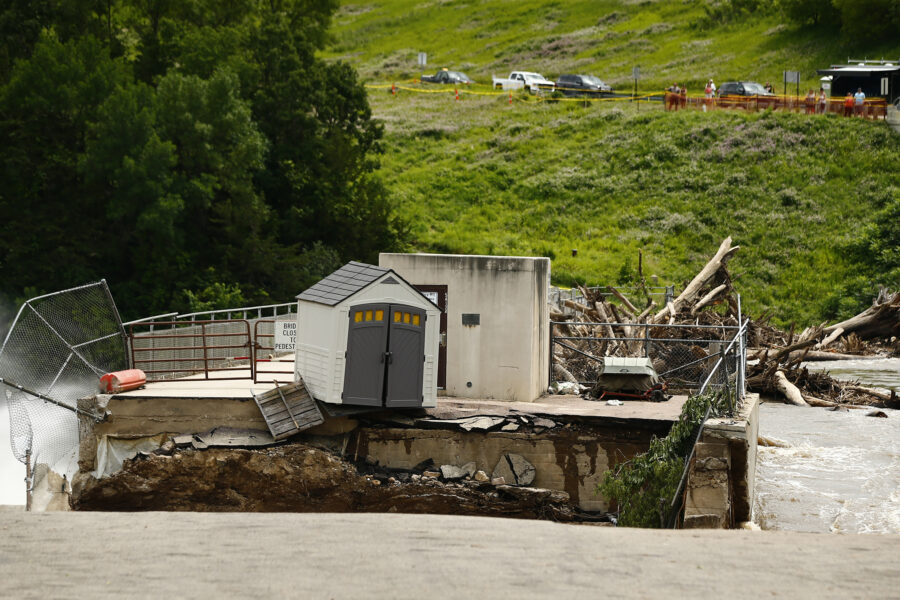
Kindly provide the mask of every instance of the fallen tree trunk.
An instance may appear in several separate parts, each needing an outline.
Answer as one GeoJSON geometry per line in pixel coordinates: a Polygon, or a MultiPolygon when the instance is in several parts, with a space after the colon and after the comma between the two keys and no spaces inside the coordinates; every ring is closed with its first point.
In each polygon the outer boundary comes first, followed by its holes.
{"type": "MultiPolygon", "coordinates": [[[[731,245],[732,239],[729,235],[721,244],[716,254],[672,302],[672,317],[684,304],[690,304],[709,283],[722,268],[726,266],[728,260],[740,247],[731,245]]],[[[654,318],[653,322],[660,322],[669,310],[669,306],[659,312],[654,318]]]]}
{"type": "Polygon", "coordinates": [[[791,360],[797,359],[802,357],[804,361],[811,362],[833,361],[842,360],[850,360],[862,358],[858,355],[857,355],[823,351],[808,350],[804,353],[799,351],[790,353],[789,358],[791,360]]]}
{"type": "Polygon", "coordinates": [[[775,372],[774,379],[774,384],[777,390],[781,392],[784,397],[791,403],[798,406],[810,406],[804,399],[799,389],[787,379],[783,371],[779,370],[775,372]]]}
{"type": "Polygon", "coordinates": [[[701,309],[711,302],[722,292],[727,288],[727,284],[721,284],[708,293],[693,306],[690,312],[693,316],[701,309]]]}

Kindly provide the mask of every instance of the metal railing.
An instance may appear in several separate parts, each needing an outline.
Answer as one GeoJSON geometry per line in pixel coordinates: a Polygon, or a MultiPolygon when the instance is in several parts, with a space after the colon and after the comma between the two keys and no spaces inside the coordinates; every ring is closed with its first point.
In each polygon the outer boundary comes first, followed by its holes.
{"type": "MultiPolygon", "coordinates": [[[[748,320],[744,322],[698,390],[697,395],[702,395],[711,391],[716,391],[727,399],[729,416],[734,416],[735,411],[746,393],[746,384],[745,375],[748,320]],[[735,358],[736,368],[729,371],[730,356],[735,358]]],[[[687,482],[696,448],[706,423],[710,417],[716,402],[711,398],[699,426],[689,453],[685,459],[683,471],[669,507],[669,528],[676,528],[681,508],[676,509],[677,502],[684,499],[682,493],[687,482]]]]}
{"type": "Polygon", "coordinates": [[[217,317],[224,316],[224,320],[243,319],[250,320],[255,318],[260,319],[295,313],[297,306],[296,302],[284,303],[203,311],[181,314],[174,312],[142,318],[124,323],[124,326],[141,323],[152,323],[159,326],[161,321],[171,322],[180,321],[218,320],[217,317]],[[202,320],[198,317],[207,317],[202,320]]]}
{"type": "Polygon", "coordinates": [[[258,381],[260,375],[271,375],[275,376],[273,380],[280,383],[292,382],[294,374],[293,365],[293,354],[288,355],[284,354],[279,355],[275,348],[275,319],[257,320],[254,325],[254,355],[253,359],[254,371],[254,381],[258,381]],[[264,333],[260,331],[261,328],[272,331],[264,333]],[[289,369],[284,368],[278,369],[277,366],[290,367],[289,369]],[[265,343],[271,340],[270,344],[265,343]]]}
{"type": "Polygon", "coordinates": [[[175,321],[157,321],[141,323],[133,323],[128,326],[132,365],[144,371],[149,381],[179,378],[202,374],[204,379],[228,380],[253,379],[253,359],[254,351],[250,325],[247,320],[208,320],[183,322],[175,321]],[[170,327],[156,331],[136,332],[135,327],[170,327]],[[240,370],[241,365],[248,369],[246,374],[240,370]]]}

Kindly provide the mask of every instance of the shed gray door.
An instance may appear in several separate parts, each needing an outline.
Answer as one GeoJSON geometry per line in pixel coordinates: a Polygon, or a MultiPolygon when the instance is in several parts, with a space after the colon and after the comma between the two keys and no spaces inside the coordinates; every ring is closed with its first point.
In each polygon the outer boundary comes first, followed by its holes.
{"type": "Polygon", "coordinates": [[[423,383],[425,327],[426,313],[423,309],[402,305],[391,305],[387,378],[385,407],[402,407],[421,406],[423,401],[422,387],[423,383]]]}
{"type": "Polygon", "coordinates": [[[386,349],[388,341],[388,320],[390,308],[388,304],[371,304],[351,307],[343,393],[343,402],[347,404],[370,406],[382,406],[384,387],[386,349]]]}

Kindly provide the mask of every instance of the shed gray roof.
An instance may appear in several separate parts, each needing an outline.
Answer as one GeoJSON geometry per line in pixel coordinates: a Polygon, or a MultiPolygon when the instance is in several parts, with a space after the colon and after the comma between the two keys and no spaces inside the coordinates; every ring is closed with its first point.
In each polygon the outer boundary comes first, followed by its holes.
{"type": "Polygon", "coordinates": [[[390,269],[357,262],[350,262],[315,284],[297,296],[298,300],[310,301],[330,306],[334,306],[353,295],[390,271],[390,269]]]}

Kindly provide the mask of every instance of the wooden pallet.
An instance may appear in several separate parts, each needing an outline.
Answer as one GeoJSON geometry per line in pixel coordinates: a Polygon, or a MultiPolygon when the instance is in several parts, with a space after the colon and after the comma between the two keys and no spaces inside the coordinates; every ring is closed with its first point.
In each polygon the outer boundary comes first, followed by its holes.
{"type": "Polygon", "coordinates": [[[283,439],[324,422],[324,418],[316,402],[311,396],[302,380],[298,382],[280,386],[254,398],[275,440],[283,439]]]}

